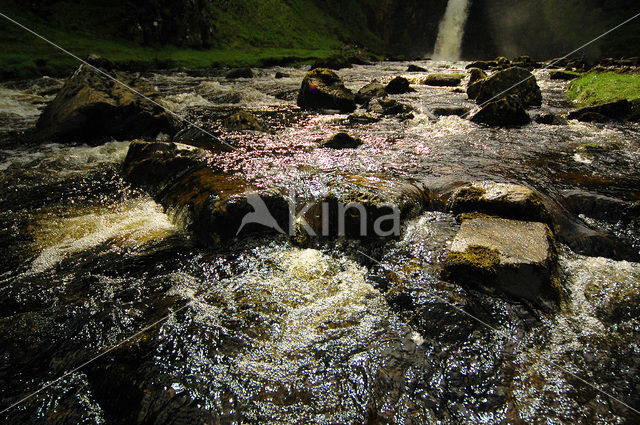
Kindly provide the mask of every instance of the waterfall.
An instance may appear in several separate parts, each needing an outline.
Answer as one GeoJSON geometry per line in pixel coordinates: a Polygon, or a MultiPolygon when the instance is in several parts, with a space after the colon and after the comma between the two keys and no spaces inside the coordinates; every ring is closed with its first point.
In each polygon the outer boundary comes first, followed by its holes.
{"type": "Polygon", "coordinates": [[[462,42],[464,30],[468,15],[470,0],[449,0],[445,14],[439,26],[439,31],[435,47],[434,58],[446,60],[460,60],[462,42]]]}

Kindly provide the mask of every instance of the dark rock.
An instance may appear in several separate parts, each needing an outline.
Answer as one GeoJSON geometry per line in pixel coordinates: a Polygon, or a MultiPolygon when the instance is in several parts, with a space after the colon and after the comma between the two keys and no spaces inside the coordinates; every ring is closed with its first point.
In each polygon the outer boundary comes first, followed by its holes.
{"type": "Polygon", "coordinates": [[[420,81],[422,84],[430,86],[447,86],[451,87],[458,86],[462,81],[463,77],[458,74],[450,74],[437,73],[428,75],[428,76],[420,81]]]}
{"type": "Polygon", "coordinates": [[[572,72],[559,70],[555,70],[557,71],[550,71],[550,79],[553,80],[561,80],[568,81],[573,80],[581,76],[580,75],[579,73],[572,72]]]}
{"type": "Polygon", "coordinates": [[[246,79],[254,78],[254,74],[251,68],[245,68],[247,67],[243,68],[240,68],[234,69],[227,73],[226,76],[227,79],[233,79],[248,78],[246,79]]]}
{"type": "Polygon", "coordinates": [[[212,134],[213,129],[209,127],[203,129],[207,131],[205,132],[198,128],[190,126],[176,133],[173,139],[174,142],[196,147],[212,151],[231,151],[233,150],[231,146],[212,134]]]}
{"type": "Polygon", "coordinates": [[[290,75],[279,71],[275,73],[275,78],[278,79],[288,78],[290,75]]]}
{"type": "Polygon", "coordinates": [[[583,108],[573,111],[568,115],[568,119],[576,119],[580,121],[591,122],[604,122],[610,119],[613,120],[622,120],[628,117],[632,112],[632,103],[626,100],[620,100],[618,101],[596,106],[583,108]]]}
{"type": "Polygon", "coordinates": [[[432,112],[436,116],[460,116],[460,117],[468,115],[469,110],[468,108],[457,106],[451,106],[449,107],[442,107],[434,108],[432,112]]]}
{"type": "Polygon", "coordinates": [[[411,92],[416,91],[410,87],[410,83],[405,77],[398,76],[389,82],[385,89],[387,93],[392,94],[402,94],[411,92]]]}
{"type": "Polygon", "coordinates": [[[469,119],[474,122],[495,126],[513,126],[526,125],[532,121],[520,100],[520,99],[514,96],[507,96],[490,102],[485,105],[478,111],[473,114],[469,119]]]}
{"type": "Polygon", "coordinates": [[[356,95],[355,99],[357,104],[365,104],[369,102],[373,98],[385,97],[388,95],[383,84],[380,83],[376,80],[375,80],[361,88],[356,95]]]}
{"type": "Polygon", "coordinates": [[[367,111],[374,114],[385,115],[397,115],[410,113],[414,109],[409,105],[405,104],[393,99],[377,98],[370,101],[367,108],[367,111]]]}
{"type": "Polygon", "coordinates": [[[545,304],[545,300],[557,301],[561,293],[557,279],[557,257],[553,235],[545,223],[516,221],[493,217],[482,217],[462,221],[461,227],[452,244],[444,263],[443,278],[448,281],[466,285],[475,285],[499,291],[511,296],[545,304]]]}
{"type": "MultiPolygon", "coordinates": [[[[52,141],[76,141],[93,143],[103,141],[109,138],[128,139],[139,137],[154,137],[160,133],[174,134],[176,125],[175,119],[159,106],[143,98],[116,82],[96,72],[86,65],[81,65],[65,82],[55,98],[43,111],[36,125],[35,137],[41,140],[52,141]]],[[[139,84],[124,75],[117,75],[118,79],[125,82],[146,96],[152,97],[156,94],[151,86],[139,84]]]]}
{"type": "Polygon", "coordinates": [[[322,143],[322,147],[336,149],[354,149],[362,145],[364,143],[359,138],[355,138],[344,132],[340,132],[333,136],[322,143]]]}
{"type": "Polygon", "coordinates": [[[477,69],[484,70],[488,70],[491,68],[491,64],[489,62],[485,61],[475,61],[477,62],[473,62],[466,66],[466,69],[479,68],[477,69]]]}
{"type": "Polygon", "coordinates": [[[542,113],[535,115],[534,120],[536,123],[548,125],[567,125],[567,120],[562,117],[552,113],[542,113]]]}
{"type": "Polygon", "coordinates": [[[425,68],[412,64],[408,66],[407,72],[427,72],[427,68],[426,70],[425,68]]]}
{"type": "Polygon", "coordinates": [[[307,74],[303,81],[298,95],[297,104],[303,109],[328,109],[339,110],[342,112],[352,112],[356,109],[355,98],[354,94],[346,88],[339,77],[332,71],[328,69],[315,69],[307,74]]]}
{"type": "Polygon", "coordinates": [[[469,83],[468,81],[468,86],[470,86],[479,81],[487,78],[489,76],[482,69],[478,68],[470,68],[469,70],[470,76],[469,83]]]}
{"type": "Polygon", "coordinates": [[[84,60],[89,64],[98,68],[108,71],[114,70],[116,68],[115,64],[111,61],[96,54],[91,54],[84,60]]]}
{"type": "Polygon", "coordinates": [[[513,67],[503,71],[499,71],[487,78],[478,81],[468,87],[467,92],[470,99],[474,99],[477,103],[481,104],[491,100],[497,96],[501,97],[507,95],[516,96],[524,106],[540,106],[542,102],[542,95],[534,75],[528,70],[521,68],[513,67]]]}
{"type": "Polygon", "coordinates": [[[255,115],[249,112],[245,111],[240,111],[230,116],[225,120],[223,124],[228,130],[233,131],[259,131],[264,132],[266,131],[255,115]]]}

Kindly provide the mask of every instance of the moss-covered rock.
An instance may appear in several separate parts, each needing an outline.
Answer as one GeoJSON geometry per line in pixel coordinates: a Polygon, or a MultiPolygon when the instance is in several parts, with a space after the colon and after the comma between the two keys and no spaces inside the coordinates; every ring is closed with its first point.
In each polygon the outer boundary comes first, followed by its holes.
{"type": "Polygon", "coordinates": [[[568,119],[575,119],[586,122],[604,122],[610,120],[622,120],[629,117],[632,112],[632,103],[627,100],[621,100],[617,101],[595,106],[583,108],[573,111],[568,115],[568,119]]]}
{"type": "Polygon", "coordinates": [[[402,94],[411,92],[416,91],[410,87],[410,82],[404,77],[399,76],[396,77],[388,83],[385,89],[387,93],[392,94],[402,94]]]}
{"type": "Polygon", "coordinates": [[[470,68],[469,70],[470,78],[468,83],[468,87],[479,81],[487,78],[488,76],[486,72],[479,68],[470,68]]]}
{"type": "Polygon", "coordinates": [[[228,130],[233,131],[259,131],[263,132],[266,131],[263,125],[254,114],[246,111],[240,111],[230,116],[225,120],[223,124],[228,130]]]}
{"type": "Polygon", "coordinates": [[[471,285],[498,291],[510,296],[544,304],[549,300],[558,302],[560,294],[557,278],[557,258],[554,240],[551,231],[545,223],[517,221],[493,217],[479,217],[464,220],[445,260],[442,276],[445,280],[465,285],[471,285]]]}
{"type": "Polygon", "coordinates": [[[298,95],[297,104],[303,109],[321,109],[338,110],[342,112],[353,112],[356,108],[355,97],[353,93],[345,87],[342,81],[336,73],[328,69],[320,68],[307,73],[303,81],[298,95]]]}
{"type": "Polygon", "coordinates": [[[385,97],[388,95],[383,84],[376,80],[373,81],[361,88],[356,95],[355,99],[357,104],[367,104],[371,100],[375,98],[385,97]]]}

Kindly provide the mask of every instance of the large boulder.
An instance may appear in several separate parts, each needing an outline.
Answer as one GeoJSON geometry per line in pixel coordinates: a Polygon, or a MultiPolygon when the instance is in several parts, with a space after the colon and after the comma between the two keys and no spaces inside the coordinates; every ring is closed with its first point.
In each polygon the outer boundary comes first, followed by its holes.
{"type": "Polygon", "coordinates": [[[320,68],[307,73],[303,81],[298,94],[297,104],[303,109],[323,109],[338,110],[342,112],[353,112],[356,108],[355,97],[353,93],[345,87],[343,83],[336,73],[328,69],[320,68]]]}
{"type": "Polygon", "coordinates": [[[519,99],[524,106],[540,106],[542,103],[542,95],[534,75],[529,71],[523,68],[513,67],[502,71],[498,71],[489,77],[478,81],[468,87],[467,91],[469,98],[474,100],[480,104],[487,102],[494,99],[509,95],[514,96],[519,99]]]}
{"type": "MultiPolygon", "coordinates": [[[[131,139],[139,137],[154,137],[160,133],[174,134],[175,120],[161,107],[145,99],[123,86],[83,64],[68,78],[54,100],[44,110],[36,123],[35,137],[47,141],[72,141],[96,143],[112,138],[121,139],[131,139]]],[[[122,74],[116,74],[118,79],[148,97],[156,96],[153,87],[147,84],[142,84],[122,74]]]]}
{"type": "Polygon", "coordinates": [[[570,119],[576,119],[580,121],[591,122],[600,122],[608,120],[621,120],[630,116],[632,112],[632,104],[627,100],[621,100],[591,107],[582,108],[571,112],[567,118],[570,119]]]}
{"type": "Polygon", "coordinates": [[[494,126],[502,126],[507,127],[525,125],[531,122],[531,119],[519,98],[514,96],[506,96],[496,100],[494,100],[486,104],[469,118],[472,122],[494,126]]]}
{"type": "Polygon", "coordinates": [[[488,76],[486,72],[479,68],[470,68],[469,70],[470,78],[468,83],[468,87],[479,81],[487,78],[488,76]]]}
{"type": "Polygon", "coordinates": [[[451,246],[444,263],[443,276],[445,280],[465,285],[471,285],[498,291],[510,296],[544,304],[544,300],[559,300],[560,290],[556,275],[557,257],[552,233],[545,223],[518,221],[494,217],[479,217],[464,220],[451,246]]]}

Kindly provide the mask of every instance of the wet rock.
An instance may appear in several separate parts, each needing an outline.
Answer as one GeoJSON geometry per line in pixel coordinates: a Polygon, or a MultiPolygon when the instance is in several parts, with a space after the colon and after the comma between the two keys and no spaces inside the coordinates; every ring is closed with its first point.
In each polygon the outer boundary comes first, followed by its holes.
{"type": "Polygon", "coordinates": [[[520,98],[513,96],[507,96],[498,100],[494,100],[486,104],[469,118],[472,122],[494,126],[506,126],[504,127],[525,125],[531,122],[531,119],[520,100],[520,98]]]}
{"type": "Polygon", "coordinates": [[[228,130],[233,131],[259,131],[264,132],[266,131],[264,127],[260,122],[255,115],[249,112],[245,111],[240,111],[230,116],[226,119],[223,124],[228,130]]]}
{"type": "Polygon", "coordinates": [[[346,88],[340,78],[332,71],[328,69],[315,69],[307,74],[304,79],[298,95],[297,104],[303,109],[325,109],[338,110],[342,112],[352,112],[356,109],[355,98],[354,94],[346,88]]]}
{"type": "Polygon", "coordinates": [[[483,69],[477,68],[470,68],[469,70],[470,76],[469,83],[468,81],[468,86],[472,85],[478,81],[482,80],[488,77],[487,73],[482,70],[483,69]]]}
{"type": "Polygon", "coordinates": [[[374,114],[385,115],[397,115],[406,114],[410,113],[413,109],[410,105],[404,104],[394,99],[377,98],[370,101],[367,108],[367,112],[374,114]]]}
{"type": "Polygon", "coordinates": [[[340,132],[328,139],[322,143],[322,147],[336,149],[354,149],[362,145],[363,143],[361,139],[352,137],[348,133],[344,132],[340,132]]]}
{"type": "Polygon", "coordinates": [[[549,75],[551,80],[561,80],[568,81],[573,80],[577,78],[582,74],[579,73],[566,71],[558,70],[556,71],[550,71],[549,75]]]}
{"type": "Polygon", "coordinates": [[[466,66],[466,69],[479,68],[477,69],[484,70],[489,70],[492,66],[491,62],[485,61],[475,61],[477,62],[473,62],[466,66]]]}
{"type": "Polygon", "coordinates": [[[429,75],[425,78],[421,80],[421,84],[429,86],[444,86],[453,87],[458,86],[462,82],[463,76],[459,74],[450,74],[437,73],[429,75]]]}
{"type": "Polygon", "coordinates": [[[190,126],[176,133],[173,139],[174,142],[196,147],[212,151],[231,151],[233,150],[231,146],[212,134],[213,130],[212,127],[204,128],[207,132],[202,131],[200,128],[190,126]]]}
{"type": "Polygon", "coordinates": [[[378,114],[367,112],[357,112],[352,114],[348,117],[348,121],[352,124],[369,124],[379,122],[382,118],[382,116],[378,114]]]}
{"type": "Polygon", "coordinates": [[[289,205],[283,196],[267,191],[255,192],[253,187],[241,178],[224,173],[211,165],[212,156],[203,150],[173,143],[135,141],[130,144],[128,153],[123,165],[124,176],[131,183],[148,191],[158,203],[184,217],[190,231],[199,243],[205,246],[216,248],[237,238],[264,232],[277,233],[287,232],[289,222],[289,205]],[[248,220],[254,217],[258,220],[248,220]]]}
{"type": "Polygon", "coordinates": [[[96,54],[91,54],[84,60],[88,63],[93,66],[100,68],[104,70],[110,71],[116,69],[115,64],[111,61],[96,54]]]}
{"type": "Polygon", "coordinates": [[[427,72],[427,68],[426,70],[425,68],[412,64],[408,66],[407,72],[427,72]]]}
{"type": "Polygon", "coordinates": [[[534,116],[534,120],[536,123],[548,125],[565,125],[568,123],[566,119],[556,114],[552,113],[541,113],[534,116]]]}
{"type": "Polygon", "coordinates": [[[411,92],[416,91],[410,87],[410,83],[405,77],[398,76],[389,82],[385,89],[387,93],[392,94],[402,94],[411,92]]]}
{"type": "Polygon", "coordinates": [[[327,69],[338,70],[346,68],[351,68],[352,64],[351,60],[347,57],[343,55],[334,55],[327,58],[318,60],[311,66],[311,70],[322,68],[327,69]]]}
{"type": "Polygon", "coordinates": [[[371,99],[385,97],[388,95],[385,89],[385,86],[376,80],[373,80],[372,82],[366,85],[359,90],[355,97],[356,103],[360,104],[364,104],[368,103],[371,99]]]}
{"type": "Polygon", "coordinates": [[[469,109],[465,107],[455,106],[450,106],[448,107],[442,107],[434,108],[432,112],[436,116],[458,116],[462,117],[468,115],[469,109]]]}
{"type": "Polygon", "coordinates": [[[244,78],[249,79],[254,78],[254,74],[251,68],[243,67],[245,68],[240,68],[234,69],[230,71],[226,74],[226,78],[229,79],[237,79],[244,78]]]}
{"type": "Polygon", "coordinates": [[[480,80],[469,86],[467,91],[469,98],[474,100],[479,104],[484,103],[498,96],[510,95],[517,97],[524,106],[540,106],[542,102],[542,95],[534,75],[529,71],[523,68],[513,67],[503,71],[499,71],[487,78],[480,80]]]}
{"type": "Polygon", "coordinates": [[[278,79],[288,78],[290,75],[279,71],[275,73],[275,78],[278,79]]]}
{"type": "Polygon", "coordinates": [[[628,117],[632,111],[632,103],[626,100],[620,100],[618,101],[596,106],[583,108],[573,111],[568,115],[568,119],[575,119],[586,122],[604,122],[610,120],[622,120],[628,117]]]}
{"type": "MultiPolygon", "coordinates": [[[[139,137],[154,137],[160,133],[174,134],[176,125],[174,118],[160,107],[148,101],[83,64],[67,79],[55,98],[44,110],[40,116],[36,125],[35,135],[37,139],[48,141],[75,141],[93,143],[98,143],[109,138],[128,139],[139,137]]],[[[147,96],[153,97],[155,93],[151,86],[138,83],[125,75],[118,74],[117,77],[147,96]]]]}
{"type": "Polygon", "coordinates": [[[536,221],[551,223],[552,218],[540,195],[526,186],[488,181],[480,181],[471,183],[458,189],[452,196],[450,200],[450,209],[456,214],[477,212],[507,218],[526,221],[536,221]]]}
{"type": "Polygon", "coordinates": [[[558,300],[560,292],[556,277],[557,258],[552,234],[547,225],[537,222],[516,221],[493,217],[483,217],[463,220],[461,227],[452,244],[449,253],[444,261],[443,278],[448,281],[465,285],[475,285],[499,291],[511,296],[535,302],[546,300],[558,300]]]}

